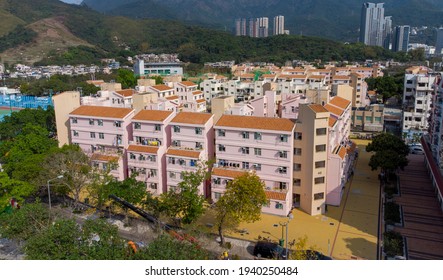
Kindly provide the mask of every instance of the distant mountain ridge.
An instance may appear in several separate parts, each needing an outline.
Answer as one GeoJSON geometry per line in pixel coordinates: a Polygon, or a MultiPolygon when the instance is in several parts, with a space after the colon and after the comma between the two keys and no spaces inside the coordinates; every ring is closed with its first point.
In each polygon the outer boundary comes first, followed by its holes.
{"type": "MultiPolygon", "coordinates": [[[[215,26],[229,31],[233,30],[235,18],[245,18],[266,16],[270,18],[270,29],[272,26],[272,18],[277,15],[285,15],[285,27],[290,30],[292,34],[300,34],[353,42],[357,40],[360,21],[361,5],[365,2],[382,2],[380,1],[350,0],[216,0],[84,0],[83,4],[93,9],[107,14],[129,16],[135,18],[163,18],[176,19],[211,27],[215,26]]],[[[433,26],[443,25],[443,0],[385,0],[385,14],[392,16],[394,25],[405,25],[420,26],[424,25],[433,26]]]]}

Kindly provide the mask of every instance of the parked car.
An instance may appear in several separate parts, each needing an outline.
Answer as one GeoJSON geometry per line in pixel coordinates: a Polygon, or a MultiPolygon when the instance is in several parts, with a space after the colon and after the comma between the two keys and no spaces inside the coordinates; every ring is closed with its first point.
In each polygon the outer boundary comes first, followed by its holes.
{"type": "Polygon", "coordinates": [[[424,151],[422,147],[420,146],[411,146],[410,149],[410,153],[413,154],[423,155],[424,153],[424,151]]]}
{"type": "Polygon", "coordinates": [[[282,247],[277,244],[270,242],[268,242],[260,241],[255,244],[253,255],[259,258],[280,259],[286,259],[285,251],[282,247]]]}

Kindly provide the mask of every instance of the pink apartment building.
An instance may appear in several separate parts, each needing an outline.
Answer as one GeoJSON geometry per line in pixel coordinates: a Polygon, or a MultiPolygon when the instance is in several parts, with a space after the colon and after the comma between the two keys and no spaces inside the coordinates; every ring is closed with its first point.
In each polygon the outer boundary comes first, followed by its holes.
{"type": "Polygon", "coordinates": [[[142,181],[146,183],[147,190],[155,195],[159,195],[167,191],[166,168],[166,153],[167,149],[170,144],[171,130],[169,123],[175,115],[174,111],[142,110],[133,117],[132,121],[133,137],[127,149],[128,172],[130,177],[133,173],[137,174],[137,180],[142,181]]]}
{"type": "Polygon", "coordinates": [[[123,108],[96,106],[80,106],[69,114],[70,123],[71,143],[79,145],[82,150],[91,157],[94,166],[105,170],[111,168],[110,174],[119,180],[123,180],[126,176],[127,164],[126,166],[125,150],[128,146],[128,139],[132,138],[132,131],[131,120],[134,115],[134,110],[129,108],[123,108]]]}
{"type": "Polygon", "coordinates": [[[351,102],[343,98],[336,96],[330,100],[330,102],[324,106],[330,113],[329,122],[328,152],[327,169],[327,183],[326,202],[327,204],[336,206],[340,205],[344,187],[347,181],[352,168],[353,156],[354,156],[355,144],[349,141],[349,136],[351,121],[351,102]]]}
{"type": "MultiPolygon", "coordinates": [[[[182,172],[187,171],[197,171],[199,164],[214,158],[214,139],[213,114],[189,112],[180,112],[170,121],[171,131],[171,144],[166,154],[167,176],[167,190],[175,189],[180,181],[182,172]]],[[[203,182],[200,188],[200,193],[208,197],[210,193],[208,182],[203,182]]]]}
{"type": "Polygon", "coordinates": [[[211,188],[213,201],[217,201],[224,192],[228,182],[245,172],[255,171],[264,182],[266,187],[266,193],[269,203],[261,209],[265,213],[286,216],[292,208],[292,186],[293,178],[292,171],[293,159],[292,155],[293,145],[293,136],[295,124],[291,121],[286,119],[245,116],[223,115],[215,125],[216,135],[216,148],[217,160],[213,170],[211,188]]]}

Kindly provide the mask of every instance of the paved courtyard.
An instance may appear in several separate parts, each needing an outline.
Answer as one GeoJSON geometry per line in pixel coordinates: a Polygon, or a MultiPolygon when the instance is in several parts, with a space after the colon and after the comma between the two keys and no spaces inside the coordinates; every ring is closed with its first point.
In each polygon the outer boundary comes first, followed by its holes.
{"type": "MultiPolygon", "coordinates": [[[[366,142],[357,140],[359,155],[355,167],[354,175],[346,185],[340,207],[328,206],[328,212],[324,215],[311,216],[297,209],[293,210],[294,219],[290,221],[288,231],[289,241],[307,236],[309,245],[313,246],[326,255],[330,255],[335,259],[377,259],[379,203],[379,184],[377,171],[372,171],[368,165],[370,154],[365,151],[366,142]]],[[[251,224],[242,224],[239,231],[231,232],[229,236],[256,242],[260,236],[276,241],[286,234],[279,222],[286,222],[287,218],[263,214],[261,221],[251,224]]]]}

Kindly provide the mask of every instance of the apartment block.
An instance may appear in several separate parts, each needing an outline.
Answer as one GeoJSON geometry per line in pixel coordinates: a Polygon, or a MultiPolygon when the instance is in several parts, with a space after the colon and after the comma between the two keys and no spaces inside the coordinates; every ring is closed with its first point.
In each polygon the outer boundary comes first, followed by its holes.
{"type": "MultiPolygon", "coordinates": [[[[181,173],[185,171],[197,171],[199,164],[214,159],[214,139],[213,114],[189,112],[180,112],[170,121],[171,129],[171,144],[166,153],[167,186],[167,190],[175,190],[181,179],[181,173]]],[[[210,197],[210,190],[207,182],[203,182],[199,188],[199,193],[210,197]]]]}
{"type": "Polygon", "coordinates": [[[67,91],[53,96],[52,99],[54,106],[55,117],[57,130],[57,138],[59,147],[70,144],[72,142],[70,130],[70,124],[69,113],[80,106],[80,92],[76,91],[67,91]]]}
{"type": "Polygon", "coordinates": [[[266,194],[269,203],[261,209],[265,213],[286,216],[292,208],[292,159],[294,123],[287,119],[257,117],[251,116],[245,116],[223,115],[215,125],[217,162],[214,166],[212,178],[212,200],[217,201],[224,192],[229,181],[246,172],[255,172],[265,182],[266,194]]]}
{"type": "Polygon", "coordinates": [[[127,175],[127,164],[124,151],[129,146],[128,139],[132,139],[132,129],[131,120],[134,115],[134,109],[98,106],[81,106],[69,113],[71,138],[72,144],[77,144],[87,154],[91,157],[94,166],[105,170],[110,168],[110,174],[119,180],[123,180],[127,175]]]}
{"type": "Polygon", "coordinates": [[[170,144],[171,132],[171,127],[169,123],[176,114],[172,111],[140,110],[132,119],[132,123],[133,137],[127,149],[128,175],[130,176],[135,173],[137,181],[142,181],[146,183],[146,187],[148,191],[155,195],[159,195],[167,191],[166,168],[166,151],[170,144]]]}
{"type": "Polygon", "coordinates": [[[330,112],[321,105],[317,104],[301,104],[299,110],[299,116],[297,120],[294,134],[293,155],[293,199],[295,207],[299,207],[304,211],[310,215],[324,214],[326,209],[327,179],[328,141],[328,133],[330,112]]]}

